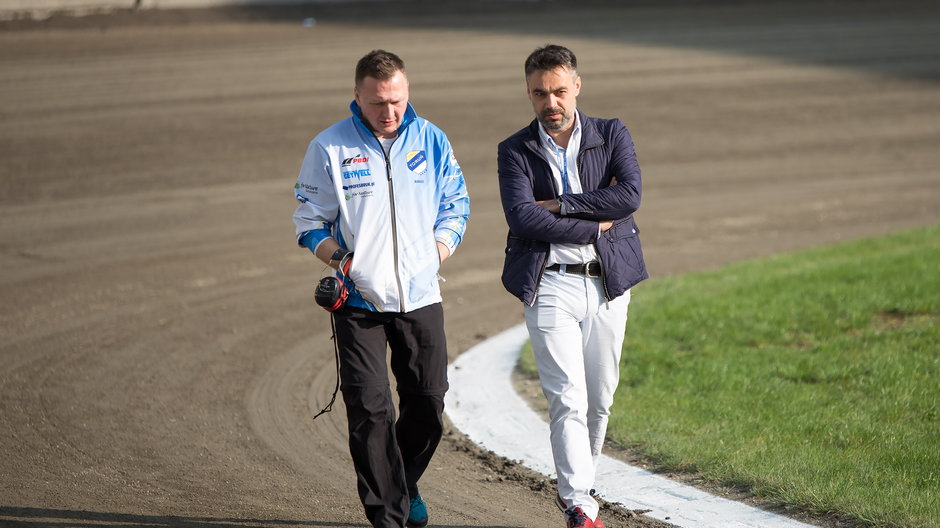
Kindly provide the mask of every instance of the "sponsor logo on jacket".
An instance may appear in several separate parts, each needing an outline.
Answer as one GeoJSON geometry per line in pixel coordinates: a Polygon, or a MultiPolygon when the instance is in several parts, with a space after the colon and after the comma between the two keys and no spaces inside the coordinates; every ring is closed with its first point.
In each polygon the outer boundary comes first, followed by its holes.
{"type": "Polygon", "coordinates": [[[427,157],[425,151],[422,150],[418,151],[411,151],[406,154],[406,162],[409,170],[417,174],[423,174],[427,169],[427,157]]]}
{"type": "Polygon", "coordinates": [[[295,198],[299,201],[303,203],[308,202],[308,198],[304,193],[311,195],[317,195],[319,192],[319,187],[299,182],[295,184],[295,198]]]}
{"type": "Polygon", "coordinates": [[[352,157],[346,158],[343,160],[341,165],[344,167],[349,166],[354,164],[365,163],[369,161],[369,157],[365,157],[360,154],[357,154],[352,157]]]}
{"type": "Polygon", "coordinates": [[[364,169],[346,170],[343,171],[342,174],[343,179],[360,179],[364,177],[371,177],[371,169],[365,168],[364,169]]]}
{"type": "Polygon", "coordinates": [[[347,185],[343,185],[344,196],[347,201],[354,197],[365,198],[373,196],[373,191],[371,188],[376,184],[373,182],[366,182],[362,183],[347,185]]]}

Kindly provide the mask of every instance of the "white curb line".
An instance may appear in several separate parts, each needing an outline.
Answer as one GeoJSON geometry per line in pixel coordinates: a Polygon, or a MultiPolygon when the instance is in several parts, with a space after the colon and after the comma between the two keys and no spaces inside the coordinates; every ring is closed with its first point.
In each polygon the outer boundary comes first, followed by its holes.
{"type": "MultiPolygon", "coordinates": [[[[526,466],[551,478],[555,477],[550,446],[548,425],[535,413],[515,391],[511,383],[511,373],[518,359],[520,350],[529,337],[523,323],[481,343],[461,355],[449,367],[450,388],[445,398],[446,411],[453,424],[479,445],[505,458],[519,461],[526,466]]],[[[650,510],[646,516],[684,528],[805,528],[812,526],[788,518],[698,490],[602,455],[596,485],[598,495],[608,501],[622,504],[627,509],[650,510]]]]}

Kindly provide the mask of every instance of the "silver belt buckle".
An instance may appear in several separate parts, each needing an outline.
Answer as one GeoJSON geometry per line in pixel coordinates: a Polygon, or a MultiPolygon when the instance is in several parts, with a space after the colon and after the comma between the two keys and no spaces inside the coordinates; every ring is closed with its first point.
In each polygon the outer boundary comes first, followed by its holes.
{"type": "Polygon", "coordinates": [[[601,276],[600,271],[600,266],[598,262],[594,262],[590,263],[585,263],[585,275],[590,278],[598,278],[601,276]],[[597,264],[597,273],[595,274],[592,273],[592,268],[591,264],[597,264]]]}

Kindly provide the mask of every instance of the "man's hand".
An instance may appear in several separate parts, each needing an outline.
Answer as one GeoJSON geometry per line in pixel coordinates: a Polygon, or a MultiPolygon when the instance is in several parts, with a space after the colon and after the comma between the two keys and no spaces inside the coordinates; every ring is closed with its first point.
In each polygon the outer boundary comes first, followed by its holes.
{"type": "Polygon", "coordinates": [[[438,241],[436,242],[439,255],[441,265],[450,255],[450,249],[444,244],[438,241]]]}
{"type": "Polygon", "coordinates": [[[339,245],[334,238],[325,238],[318,247],[315,254],[319,259],[334,269],[338,269],[339,261],[332,261],[331,258],[335,251],[341,247],[339,245]]]}
{"type": "Polygon", "coordinates": [[[613,225],[613,221],[600,221],[599,224],[600,230],[601,232],[605,232],[610,229],[613,225]]]}

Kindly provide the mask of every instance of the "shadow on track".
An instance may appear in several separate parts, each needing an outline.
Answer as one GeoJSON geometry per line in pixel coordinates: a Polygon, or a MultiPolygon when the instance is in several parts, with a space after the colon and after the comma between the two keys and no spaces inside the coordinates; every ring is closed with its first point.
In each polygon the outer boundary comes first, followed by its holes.
{"type": "MultiPolygon", "coordinates": [[[[111,526],[117,523],[126,528],[255,528],[278,527],[337,527],[368,528],[369,524],[320,521],[208,517],[165,516],[70,510],[24,507],[0,506],[0,525],[15,527],[36,527],[61,526],[89,528],[111,526]]],[[[443,528],[510,528],[503,526],[472,527],[467,525],[437,525],[443,528]]]]}

